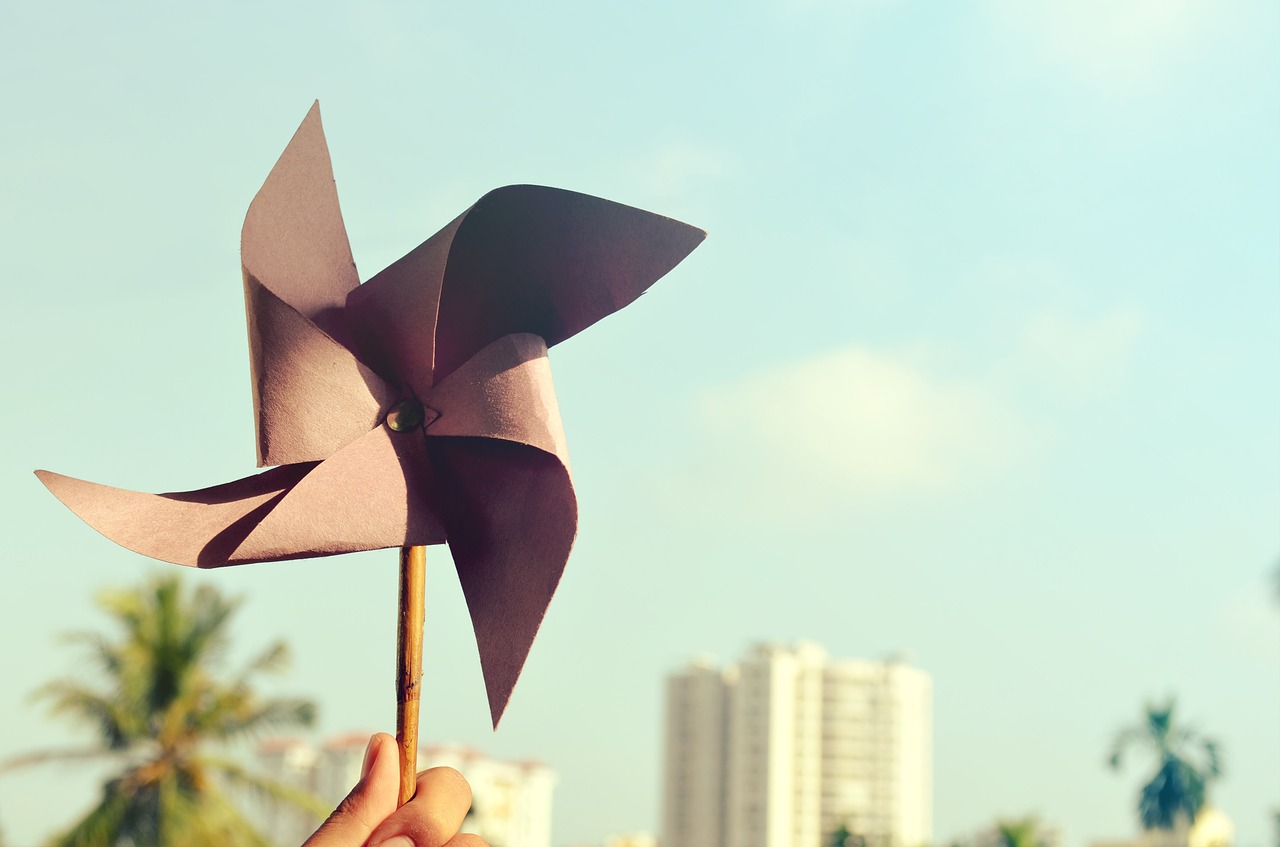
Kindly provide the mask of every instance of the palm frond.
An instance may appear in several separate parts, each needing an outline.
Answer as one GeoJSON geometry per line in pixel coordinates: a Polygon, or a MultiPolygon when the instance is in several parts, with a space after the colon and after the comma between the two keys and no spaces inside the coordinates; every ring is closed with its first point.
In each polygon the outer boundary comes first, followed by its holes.
{"type": "Polygon", "coordinates": [[[71,680],[64,679],[51,682],[36,691],[34,695],[37,699],[51,700],[50,712],[55,715],[66,715],[92,725],[109,749],[122,751],[143,734],[130,704],[84,687],[71,680]]]}
{"type": "Polygon", "coordinates": [[[250,677],[259,673],[274,674],[286,669],[291,659],[290,652],[285,642],[277,641],[269,646],[246,665],[239,678],[242,682],[247,682],[250,677]]]}
{"type": "Polygon", "coordinates": [[[126,815],[125,802],[123,798],[117,795],[108,795],[103,797],[99,804],[69,830],[49,841],[49,847],[100,847],[120,843],[120,834],[126,815]]]}
{"type": "Polygon", "coordinates": [[[1120,731],[1113,742],[1108,758],[1109,767],[1114,770],[1119,769],[1122,765],[1124,755],[1130,747],[1143,745],[1150,739],[1144,727],[1129,726],[1120,731]]]}
{"type": "Polygon", "coordinates": [[[317,816],[317,824],[325,818],[332,810],[327,803],[315,795],[260,774],[253,773],[238,763],[225,759],[202,757],[201,763],[216,772],[232,787],[245,791],[261,800],[283,804],[317,816]]]}
{"type": "Polygon", "coordinates": [[[226,847],[231,844],[240,847],[276,847],[244,818],[239,809],[219,791],[211,789],[205,792],[198,814],[192,816],[182,834],[184,847],[226,847]]]}
{"type": "Polygon", "coordinates": [[[1202,746],[1207,759],[1206,771],[1209,778],[1219,778],[1222,774],[1222,770],[1220,753],[1216,742],[1212,740],[1207,739],[1202,742],[1202,746]]]}
{"type": "Polygon", "coordinates": [[[66,749],[56,749],[31,751],[0,761],[0,775],[10,771],[17,770],[32,766],[47,764],[121,760],[123,755],[117,751],[94,747],[92,748],[66,749]]]}
{"type": "Polygon", "coordinates": [[[267,732],[311,727],[315,723],[317,710],[313,702],[302,699],[280,699],[253,703],[243,711],[222,715],[218,721],[209,721],[210,734],[222,740],[231,740],[245,737],[256,738],[267,732]]]}

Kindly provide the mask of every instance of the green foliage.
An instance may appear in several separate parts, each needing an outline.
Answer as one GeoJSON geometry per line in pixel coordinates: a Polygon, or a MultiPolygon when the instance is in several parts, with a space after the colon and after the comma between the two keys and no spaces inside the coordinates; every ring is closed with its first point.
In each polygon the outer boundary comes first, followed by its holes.
{"type": "Polygon", "coordinates": [[[1175,700],[1171,698],[1161,704],[1146,704],[1142,724],[1124,729],[1118,736],[1109,759],[1111,768],[1120,769],[1125,752],[1131,747],[1136,746],[1150,753],[1156,764],[1156,771],[1139,792],[1138,814],[1142,826],[1147,829],[1174,829],[1180,822],[1193,823],[1204,807],[1209,783],[1221,775],[1221,763],[1216,743],[1177,723],[1174,716],[1175,700]]]}
{"type": "Polygon", "coordinates": [[[824,847],[866,847],[867,841],[865,837],[856,833],[849,828],[847,824],[843,824],[831,834],[830,839],[824,847]]]}
{"type": "Polygon", "coordinates": [[[101,676],[100,684],[91,684],[78,677],[53,681],[36,694],[50,703],[51,711],[92,727],[99,743],[93,748],[31,753],[0,765],[0,770],[47,761],[109,759],[122,769],[104,785],[99,803],[82,819],[51,842],[51,847],[148,847],[159,845],[190,847],[269,847],[229,800],[227,789],[250,790],[324,814],[314,798],[249,773],[235,763],[211,756],[208,749],[268,731],[311,725],[315,716],[315,705],[305,700],[260,698],[250,684],[260,674],[282,671],[288,659],[284,643],[273,643],[239,672],[220,679],[228,647],[228,623],[237,606],[206,584],[186,594],[178,577],[169,575],[151,580],[140,588],[103,594],[97,604],[113,618],[120,631],[113,639],[89,632],[71,636],[86,647],[101,676]]]}
{"type": "Polygon", "coordinates": [[[1019,819],[1007,819],[998,820],[996,826],[996,842],[999,847],[1043,847],[1044,841],[1041,836],[1040,825],[1038,820],[1034,815],[1019,819]]]}

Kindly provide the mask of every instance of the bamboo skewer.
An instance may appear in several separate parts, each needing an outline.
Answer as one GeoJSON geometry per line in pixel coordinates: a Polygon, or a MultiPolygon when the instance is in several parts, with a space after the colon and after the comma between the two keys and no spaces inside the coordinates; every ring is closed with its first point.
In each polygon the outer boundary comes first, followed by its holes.
{"type": "Polygon", "coordinates": [[[396,735],[400,756],[400,788],[398,805],[403,805],[413,797],[416,787],[420,686],[422,675],[422,649],[423,641],[425,578],[425,546],[408,546],[400,549],[399,620],[397,651],[397,710],[396,735]]]}

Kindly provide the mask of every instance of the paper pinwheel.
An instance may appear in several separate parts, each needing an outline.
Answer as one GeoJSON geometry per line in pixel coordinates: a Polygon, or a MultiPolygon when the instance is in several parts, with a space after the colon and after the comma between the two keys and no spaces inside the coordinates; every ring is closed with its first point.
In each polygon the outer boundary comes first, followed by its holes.
{"type": "Polygon", "coordinates": [[[312,108],[248,209],[241,244],[260,466],[278,466],[243,479],[195,491],[155,495],[117,489],[41,470],[36,473],[51,492],[92,527],[124,547],[160,560],[204,568],[448,542],[474,624],[494,725],[501,716],[566,562],[576,530],[576,504],[546,350],[634,300],[702,242],[704,232],[680,222],[583,194],[534,185],[495,189],[407,255],[360,285],[346,236],[317,105],[312,108]]]}

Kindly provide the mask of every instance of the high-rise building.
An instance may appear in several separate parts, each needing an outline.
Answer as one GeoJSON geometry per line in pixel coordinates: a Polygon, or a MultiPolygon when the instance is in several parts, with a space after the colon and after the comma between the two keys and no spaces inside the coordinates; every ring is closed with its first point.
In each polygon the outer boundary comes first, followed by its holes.
{"type": "Polygon", "coordinates": [[[869,847],[920,847],[932,838],[932,741],[931,686],[927,675],[901,661],[831,661],[817,645],[801,643],[793,646],[759,645],[734,665],[722,669],[702,660],[668,677],[662,847],[823,847],[841,826],[869,847]]]}

